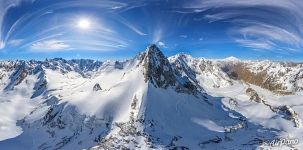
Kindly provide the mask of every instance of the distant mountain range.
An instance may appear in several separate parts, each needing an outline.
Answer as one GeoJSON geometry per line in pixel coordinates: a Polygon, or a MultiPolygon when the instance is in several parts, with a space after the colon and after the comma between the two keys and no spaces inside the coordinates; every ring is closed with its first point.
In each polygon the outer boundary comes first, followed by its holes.
{"type": "MultiPolygon", "coordinates": [[[[233,57],[219,60],[215,59],[194,58],[189,55],[180,54],[167,58],[156,45],[151,45],[143,52],[131,59],[124,61],[108,61],[104,62],[82,59],[77,60],[51,59],[43,61],[0,61],[0,149],[51,149],[160,149],[266,149],[271,147],[265,143],[280,138],[298,139],[302,141],[303,132],[301,123],[303,111],[303,64],[297,63],[265,61],[243,61],[233,57]]],[[[303,142],[295,145],[286,145],[278,148],[287,149],[292,148],[303,149],[303,142]]]]}

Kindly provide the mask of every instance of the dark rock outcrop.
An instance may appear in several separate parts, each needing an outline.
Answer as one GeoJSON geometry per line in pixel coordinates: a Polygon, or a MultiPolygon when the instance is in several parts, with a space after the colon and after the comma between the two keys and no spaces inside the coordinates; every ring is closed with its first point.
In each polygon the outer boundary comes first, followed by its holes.
{"type": "Polygon", "coordinates": [[[101,85],[100,87],[99,83],[96,83],[93,88],[93,91],[97,91],[102,90],[101,85]]]}
{"type": "Polygon", "coordinates": [[[301,120],[298,115],[290,106],[285,105],[283,106],[278,107],[278,110],[282,113],[284,114],[286,119],[289,120],[293,121],[295,127],[300,128],[301,126],[301,120]]]}
{"type": "Polygon", "coordinates": [[[177,92],[186,93],[191,93],[196,94],[197,92],[197,86],[192,83],[188,78],[189,77],[182,77],[180,72],[172,66],[168,60],[156,45],[152,44],[154,45],[149,46],[145,52],[139,57],[140,61],[140,64],[143,66],[144,70],[143,75],[144,73],[145,82],[149,82],[153,84],[155,87],[159,88],[163,88],[165,89],[169,87],[169,86],[174,87],[177,92]]]}
{"type": "Polygon", "coordinates": [[[252,88],[248,88],[246,91],[246,95],[247,93],[250,97],[250,100],[254,101],[258,103],[261,103],[262,101],[262,100],[259,96],[257,92],[253,89],[252,88]]]}
{"type": "Polygon", "coordinates": [[[144,68],[144,72],[145,82],[150,81],[155,87],[166,88],[169,86],[175,86],[176,84],[176,78],[174,74],[171,66],[169,62],[162,52],[159,49],[156,45],[152,45],[147,48],[147,49],[142,60],[142,63],[144,68]]]}

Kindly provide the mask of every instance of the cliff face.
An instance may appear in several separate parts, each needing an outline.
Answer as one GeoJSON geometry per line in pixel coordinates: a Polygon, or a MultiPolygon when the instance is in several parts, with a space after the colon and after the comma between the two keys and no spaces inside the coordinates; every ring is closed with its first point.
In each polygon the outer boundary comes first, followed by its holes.
{"type": "Polygon", "coordinates": [[[303,83],[302,85],[303,77],[302,64],[295,64],[275,62],[265,61],[257,62],[249,61],[251,62],[224,63],[221,62],[222,67],[225,72],[227,72],[230,77],[235,80],[241,80],[248,83],[256,85],[269,90],[277,94],[286,95],[301,91],[303,90],[303,83]]]}
{"type": "Polygon", "coordinates": [[[302,93],[302,64],[287,64],[268,61],[241,61],[234,58],[226,60],[212,60],[200,58],[194,58],[188,55],[181,54],[167,58],[163,54],[155,45],[151,45],[146,50],[132,59],[124,61],[110,61],[102,62],[90,60],[74,60],[54,59],[42,61],[6,61],[0,62],[0,116],[0,148],[11,149],[135,149],[209,149],[215,147],[229,149],[249,149],[264,148],[263,141],[280,137],[286,133],[297,136],[303,134],[301,124],[303,108],[300,102],[300,90],[302,93]],[[290,92],[288,96],[276,93],[277,91],[290,92]],[[25,144],[19,147],[20,141],[25,144]]]}
{"type": "Polygon", "coordinates": [[[175,89],[176,91],[186,93],[196,93],[198,89],[196,85],[193,84],[188,76],[181,76],[182,72],[174,67],[164,55],[156,45],[152,45],[147,48],[147,50],[142,54],[141,59],[141,65],[143,66],[144,70],[143,75],[144,73],[145,82],[149,82],[152,84],[156,87],[165,89],[169,87],[169,86],[175,89]]]}
{"type": "Polygon", "coordinates": [[[144,68],[144,77],[146,82],[150,81],[154,86],[162,88],[166,88],[169,86],[175,86],[176,84],[176,78],[170,64],[166,58],[156,45],[150,45],[152,46],[148,47],[143,56],[142,64],[144,68]]]}

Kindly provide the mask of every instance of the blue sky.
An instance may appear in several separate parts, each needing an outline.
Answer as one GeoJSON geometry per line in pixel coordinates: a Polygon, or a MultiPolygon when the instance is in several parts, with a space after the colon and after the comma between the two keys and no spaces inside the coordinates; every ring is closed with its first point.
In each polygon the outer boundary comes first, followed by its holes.
{"type": "Polygon", "coordinates": [[[123,59],[130,58],[139,52],[144,50],[149,44],[156,43],[168,57],[181,52],[197,57],[216,58],[222,58],[233,56],[244,59],[263,59],[297,61],[303,61],[303,2],[299,0],[235,0],[231,1],[219,0],[108,0],[0,0],[0,59],[41,59],[59,57],[70,59],[75,58],[86,58],[102,60],[109,59],[123,59]]]}

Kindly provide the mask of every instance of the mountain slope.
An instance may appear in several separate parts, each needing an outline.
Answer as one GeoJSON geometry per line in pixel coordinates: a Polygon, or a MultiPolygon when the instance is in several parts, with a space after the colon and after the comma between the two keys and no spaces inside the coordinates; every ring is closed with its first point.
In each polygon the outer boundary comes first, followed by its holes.
{"type": "MultiPolygon", "coordinates": [[[[281,101],[286,96],[280,96],[254,85],[249,84],[231,77],[224,64],[235,63],[234,59],[226,61],[219,61],[193,58],[186,55],[178,55],[167,59],[156,45],[152,45],[132,59],[121,62],[115,61],[100,62],[89,60],[72,60],[56,59],[41,61],[9,61],[0,63],[1,71],[0,114],[7,117],[0,119],[0,132],[5,134],[0,135],[0,148],[13,149],[82,149],[86,148],[97,149],[211,149],[233,149],[237,148],[250,149],[261,147],[267,148],[263,141],[286,136],[297,136],[303,132],[299,126],[301,118],[300,113],[302,109],[299,103],[281,101]],[[250,100],[256,93],[262,100],[250,100]],[[262,114],[251,110],[262,110],[262,114]],[[246,93],[248,87],[253,89],[246,93]]],[[[297,95],[292,95],[294,100],[297,95]]]]}

